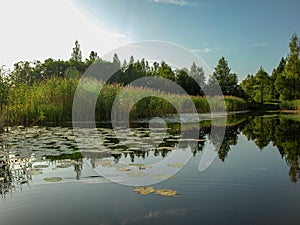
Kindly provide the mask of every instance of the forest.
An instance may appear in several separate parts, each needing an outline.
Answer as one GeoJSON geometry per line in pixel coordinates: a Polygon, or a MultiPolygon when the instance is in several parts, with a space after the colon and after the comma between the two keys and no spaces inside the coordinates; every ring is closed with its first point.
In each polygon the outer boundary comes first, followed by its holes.
{"type": "MultiPolygon", "coordinates": [[[[198,112],[210,112],[210,107],[203,93],[207,93],[217,99],[213,90],[214,85],[219,84],[225,97],[227,111],[234,111],[250,109],[262,109],[266,108],[288,110],[300,110],[300,43],[298,35],[293,33],[289,45],[289,52],[286,57],[282,57],[278,66],[269,75],[261,66],[255,74],[249,74],[243,81],[239,82],[237,74],[231,72],[228,61],[224,57],[220,58],[212,74],[206,80],[203,68],[193,63],[190,68],[174,69],[164,61],[160,62],[149,63],[146,59],[136,60],[132,55],[128,61],[121,62],[117,54],[115,53],[111,62],[102,60],[95,51],[91,51],[88,58],[83,59],[80,44],[76,41],[69,60],[54,59],[50,58],[43,61],[22,61],[15,63],[13,69],[8,69],[4,66],[0,66],[0,127],[8,125],[38,125],[47,122],[58,123],[72,121],[72,107],[73,99],[78,82],[80,78],[90,65],[98,61],[109,67],[115,68],[117,72],[105,83],[105,88],[100,92],[96,107],[96,120],[109,120],[111,107],[115,98],[123,87],[135,94],[154,91],[138,86],[127,85],[137,79],[144,77],[161,77],[172,81],[181,86],[190,96],[198,112]]],[[[151,97],[137,103],[131,114],[133,118],[159,116],[171,113],[176,113],[174,107],[164,100],[151,97]]],[[[165,94],[178,99],[184,103],[185,97],[175,92],[165,94]]]]}

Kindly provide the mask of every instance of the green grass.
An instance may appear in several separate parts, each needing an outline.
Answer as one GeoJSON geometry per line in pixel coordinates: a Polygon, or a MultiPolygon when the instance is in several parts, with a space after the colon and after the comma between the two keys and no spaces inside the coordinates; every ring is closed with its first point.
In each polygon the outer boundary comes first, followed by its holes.
{"type": "MultiPolygon", "coordinates": [[[[79,81],[75,79],[53,78],[42,82],[36,83],[31,86],[24,84],[10,88],[8,98],[8,102],[1,113],[6,125],[42,125],[49,122],[56,124],[60,124],[65,122],[72,121],[72,108],[74,95],[79,81]]],[[[111,84],[113,85],[104,85],[98,97],[95,109],[95,115],[96,121],[105,121],[110,120],[111,114],[111,109],[114,101],[117,95],[121,103],[120,110],[124,112],[130,112],[131,119],[159,116],[176,113],[175,105],[182,112],[187,113],[194,112],[189,102],[193,104],[199,113],[210,112],[210,106],[214,112],[221,109],[222,104],[221,97],[214,97],[210,99],[211,106],[205,97],[187,96],[172,94],[141,87],[123,87],[119,85],[111,84]],[[146,97],[141,100],[137,101],[137,96],[146,97]],[[119,93],[123,93],[122,97],[119,93]],[[128,107],[132,104],[132,108],[128,107]]],[[[239,98],[231,96],[225,96],[226,111],[239,111],[248,109],[245,101],[239,98]]],[[[93,93],[97,91],[96,84],[91,83],[87,90],[93,93]]],[[[89,93],[84,96],[84,101],[89,101],[89,93]]]]}

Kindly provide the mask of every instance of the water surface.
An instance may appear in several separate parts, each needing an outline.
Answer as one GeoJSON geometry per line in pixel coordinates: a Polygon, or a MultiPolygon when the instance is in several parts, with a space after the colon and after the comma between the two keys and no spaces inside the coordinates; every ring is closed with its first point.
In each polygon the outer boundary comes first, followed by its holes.
{"type": "Polygon", "coordinates": [[[246,115],[231,115],[228,119],[225,138],[216,158],[204,172],[198,172],[199,163],[206,148],[214,144],[215,140],[210,135],[210,121],[204,121],[199,124],[189,123],[182,126],[185,133],[200,127],[199,139],[180,141],[180,123],[169,123],[166,136],[155,148],[147,146],[147,140],[159,140],[160,135],[159,130],[153,136],[145,123],[132,124],[131,137],[143,137],[144,143],[138,143],[132,138],[132,142],[123,143],[115,137],[112,129],[103,126],[98,128],[99,138],[104,145],[96,146],[91,141],[83,155],[80,152],[71,128],[63,127],[14,127],[7,133],[1,134],[1,151],[0,190],[1,194],[0,207],[1,225],[14,224],[298,224],[300,217],[299,211],[300,195],[299,179],[300,131],[300,123],[286,115],[273,114],[256,116],[246,115]],[[179,172],[167,179],[168,171],[164,171],[154,178],[159,181],[152,186],[157,189],[167,188],[175,190],[180,194],[175,197],[164,197],[153,193],[149,195],[139,195],[133,191],[133,187],[121,185],[110,181],[97,172],[103,170],[117,171],[126,174],[133,171],[147,174],[148,167],[170,157],[174,151],[182,151],[183,148],[193,156],[186,165],[182,166],[175,160],[173,166],[177,164],[179,172]],[[58,177],[62,180],[52,183],[44,180],[50,177],[58,177]],[[119,171],[120,168],[127,168],[131,171],[119,171]]]}

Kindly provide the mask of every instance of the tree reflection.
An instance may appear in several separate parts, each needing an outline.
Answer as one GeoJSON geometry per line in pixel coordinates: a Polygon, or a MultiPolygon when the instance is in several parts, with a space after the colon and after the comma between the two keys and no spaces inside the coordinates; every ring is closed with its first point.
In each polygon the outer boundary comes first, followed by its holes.
{"type": "Polygon", "coordinates": [[[295,121],[279,116],[275,117],[251,117],[246,125],[242,131],[244,135],[249,139],[247,140],[253,140],[257,146],[261,150],[265,147],[271,142],[278,150],[290,168],[289,173],[290,178],[291,182],[296,183],[300,176],[300,170],[299,166],[300,160],[300,140],[299,136],[300,132],[300,122],[295,121]]]}
{"type": "Polygon", "coordinates": [[[295,183],[300,176],[300,170],[299,166],[300,160],[300,136],[299,138],[300,130],[300,123],[285,118],[281,118],[277,121],[279,121],[279,126],[276,126],[275,132],[274,135],[273,144],[276,145],[279,151],[282,152],[285,159],[290,168],[289,173],[290,178],[291,182],[295,183]]]}
{"type": "Polygon", "coordinates": [[[274,135],[274,128],[276,127],[277,123],[276,124],[276,119],[268,117],[258,116],[260,117],[249,117],[248,121],[244,128],[242,132],[248,139],[249,140],[253,140],[258,148],[261,150],[269,144],[272,139],[274,135]]]}
{"type": "MultiPolygon", "coordinates": [[[[245,125],[245,119],[241,119],[240,117],[231,116],[228,121],[228,118],[227,120],[227,125],[225,129],[225,134],[223,138],[223,140],[221,140],[222,136],[220,131],[220,133],[216,132],[213,136],[209,135],[209,141],[211,141],[214,146],[218,149],[218,156],[220,160],[225,161],[226,157],[227,157],[230,150],[231,150],[231,146],[232,146],[236,145],[238,140],[238,136],[245,125]],[[222,142],[221,146],[219,146],[220,144],[218,143],[222,142]],[[229,124],[228,122],[229,120],[230,122],[229,124]]],[[[210,129],[209,132],[210,134],[210,129]]]]}
{"type": "Polygon", "coordinates": [[[7,154],[3,153],[0,157],[0,193],[1,197],[5,199],[7,194],[12,194],[14,190],[16,190],[18,187],[21,191],[23,185],[29,185],[29,181],[31,180],[31,176],[27,173],[27,168],[29,165],[31,158],[19,158],[17,157],[13,154],[7,154]]]}

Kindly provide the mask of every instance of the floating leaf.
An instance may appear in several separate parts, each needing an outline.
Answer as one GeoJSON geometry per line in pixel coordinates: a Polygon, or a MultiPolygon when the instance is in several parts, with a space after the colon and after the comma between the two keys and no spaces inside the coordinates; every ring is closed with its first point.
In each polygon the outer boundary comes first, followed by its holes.
{"type": "Polygon", "coordinates": [[[143,170],[147,168],[151,168],[151,166],[146,165],[138,163],[132,163],[134,164],[129,164],[129,166],[133,166],[138,167],[139,170],[143,170]]]}
{"type": "Polygon", "coordinates": [[[153,187],[149,186],[145,187],[138,187],[134,188],[134,192],[135,192],[142,195],[147,195],[152,193],[156,191],[155,190],[153,187]]]}
{"type": "Polygon", "coordinates": [[[107,163],[101,163],[100,165],[104,167],[111,168],[109,167],[113,167],[113,164],[111,163],[105,162],[107,163]]]}
{"type": "Polygon", "coordinates": [[[58,177],[51,177],[47,178],[44,178],[44,181],[49,182],[58,182],[62,180],[62,178],[58,177]]]}
{"type": "Polygon", "coordinates": [[[138,163],[130,163],[129,166],[137,166],[135,167],[146,166],[144,164],[138,163]]]}
{"type": "Polygon", "coordinates": [[[115,150],[117,151],[110,151],[109,153],[112,155],[121,155],[122,153],[123,152],[119,151],[115,150]]]}
{"type": "Polygon", "coordinates": [[[41,168],[45,168],[50,167],[48,165],[44,165],[40,164],[41,165],[34,165],[34,168],[38,168],[37,169],[41,168]]]}
{"type": "Polygon", "coordinates": [[[73,160],[72,159],[70,163],[74,165],[82,165],[84,163],[77,161],[73,160]]]}
{"type": "Polygon", "coordinates": [[[171,151],[175,149],[174,147],[159,147],[158,150],[162,150],[171,151]]]}
{"type": "Polygon", "coordinates": [[[119,163],[115,163],[110,165],[113,167],[122,168],[122,167],[126,167],[128,165],[120,163],[119,163]]]}
{"type": "Polygon", "coordinates": [[[55,166],[58,168],[67,168],[72,166],[72,163],[64,163],[59,165],[55,166]]]}
{"type": "Polygon", "coordinates": [[[179,168],[184,166],[184,164],[182,163],[169,163],[168,166],[170,167],[174,167],[179,168]]]}
{"type": "Polygon", "coordinates": [[[138,171],[133,171],[126,174],[130,177],[141,177],[149,175],[148,174],[144,172],[138,171]]]}
{"type": "Polygon", "coordinates": [[[118,171],[131,171],[131,169],[126,167],[120,167],[122,168],[117,168],[118,171]]]}
{"type": "Polygon", "coordinates": [[[168,197],[180,195],[179,194],[177,191],[169,189],[158,189],[157,191],[156,189],[156,194],[163,196],[168,196],[168,197]]]}
{"type": "Polygon", "coordinates": [[[30,169],[30,171],[29,169],[27,173],[30,175],[38,175],[43,174],[41,170],[39,169],[30,169]]]}

